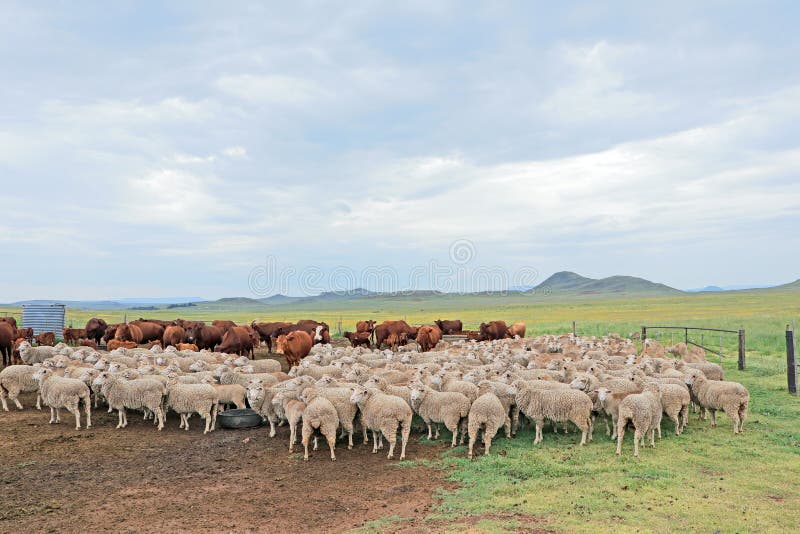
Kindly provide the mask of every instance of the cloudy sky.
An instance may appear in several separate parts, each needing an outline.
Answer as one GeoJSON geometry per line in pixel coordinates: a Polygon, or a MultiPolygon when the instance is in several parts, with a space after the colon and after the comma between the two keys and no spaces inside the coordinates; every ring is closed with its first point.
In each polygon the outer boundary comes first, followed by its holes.
{"type": "Polygon", "coordinates": [[[279,289],[296,294],[306,288],[338,287],[349,277],[364,286],[363,272],[396,272],[398,288],[431,286],[430,266],[467,278],[482,269],[540,281],[557,270],[572,270],[593,278],[626,273],[681,287],[792,281],[800,276],[800,72],[799,12],[795,2],[671,2],[659,8],[640,2],[611,3],[493,2],[325,2],[258,3],[180,2],[5,2],[0,20],[0,193],[1,301],[29,298],[103,298],[149,296],[262,296],[279,289]],[[271,279],[276,270],[287,280],[282,286],[271,279]]]}

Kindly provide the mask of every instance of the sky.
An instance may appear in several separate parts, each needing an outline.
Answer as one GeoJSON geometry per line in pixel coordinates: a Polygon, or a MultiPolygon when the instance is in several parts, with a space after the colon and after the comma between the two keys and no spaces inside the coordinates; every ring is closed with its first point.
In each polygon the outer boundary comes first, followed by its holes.
{"type": "Polygon", "coordinates": [[[0,23],[0,273],[0,302],[34,298],[93,299],[148,296],[257,297],[350,288],[470,290],[534,285],[556,271],[569,270],[594,278],[620,274],[639,276],[679,288],[789,282],[800,277],[800,7],[794,2],[331,2],[3,2],[0,23]]]}

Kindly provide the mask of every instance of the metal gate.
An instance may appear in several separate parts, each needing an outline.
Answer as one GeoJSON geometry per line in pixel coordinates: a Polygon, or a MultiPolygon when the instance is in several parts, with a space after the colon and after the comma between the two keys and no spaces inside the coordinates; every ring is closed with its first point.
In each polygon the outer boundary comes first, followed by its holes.
{"type": "Polygon", "coordinates": [[[693,345],[724,358],[725,356],[722,351],[722,342],[718,350],[705,345],[704,332],[713,332],[719,334],[721,339],[722,334],[737,334],[738,338],[738,370],[745,370],[745,359],[746,345],[745,330],[741,329],[737,331],[721,329],[683,326],[659,326],[643,325],[641,328],[641,336],[642,344],[644,345],[647,335],[648,330],[655,330],[659,329],[672,330],[684,330],[684,341],[687,345],[693,345]],[[700,340],[690,337],[690,332],[700,332],[701,336],[700,340]]]}

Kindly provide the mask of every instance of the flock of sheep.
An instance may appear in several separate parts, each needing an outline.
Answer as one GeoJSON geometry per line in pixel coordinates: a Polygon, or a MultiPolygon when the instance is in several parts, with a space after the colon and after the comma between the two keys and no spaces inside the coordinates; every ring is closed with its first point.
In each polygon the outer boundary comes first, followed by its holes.
{"type": "Polygon", "coordinates": [[[486,455],[497,432],[502,428],[509,439],[527,419],[535,426],[535,445],[543,441],[546,421],[567,433],[570,423],[581,431],[580,446],[592,440],[595,419],[605,419],[606,434],[614,438],[620,455],[626,427],[634,430],[634,457],[647,438],[654,447],[656,432],[660,439],[662,415],[672,420],[679,436],[688,422],[690,406],[697,406],[702,420],[710,413],[712,427],[716,425],[716,411],[723,411],[731,418],[734,434],[743,431],[750,394],[740,383],[724,381],[722,367],[706,361],[702,350],[688,350],[683,343],[668,349],[649,339],[640,353],[631,341],[614,334],[600,338],[567,335],[475,341],[440,342],[432,351],[422,353],[412,344],[396,351],[318,344],[300,364],[285,374],[276,360],[251,360],[222,353],[179,351],[174,347],[118,348],[110,352],[64,345],[33,347],[24,342],[19,348],[24,360],[34,365],[12,365],[0,371],[0,402],[8,412],[7,398],[22,410],[19,394],[37,392],[37,407],[50,406],[50,423],[60,422],[60,409],[65,409],[75,416],[76,428],[81,429],[80,403],[84,404],[86,428],[91,428],[91,409],[106,404],[108,411],[118,411],[118,429],[127,426],[127,410],[139,410],[161,430],[169,410],[180,415],[180,428],[188,430],[190,417],[197,413],[205,422],[204,434],[214,430],[220,406],[252,407],[270,426],[269,436],[276,436],[276,425],[290,425],[289,451],[293,451],[299,434],[308,460],[311,440],[316,451],[318,436],[326,438],[333,461],[338,431],[351,449],[356,428],[361,431],[365,445],[371,432],[374,454],[388,442],[388,458],[393,458],[399,432],[399,458],[403,460],[414,414],[424,423],[428,439],[438,439],[441,424],[452,434],[451,446],[468,441],[468,457],[472,457],[476,440],[481,437],[486,455]]]}

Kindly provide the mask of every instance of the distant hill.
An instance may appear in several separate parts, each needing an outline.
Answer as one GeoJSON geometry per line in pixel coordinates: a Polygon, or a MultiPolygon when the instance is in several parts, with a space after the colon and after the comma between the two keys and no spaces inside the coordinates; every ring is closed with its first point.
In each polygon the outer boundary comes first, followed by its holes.
{"type": "Polygon", "coordinates": [[[771,290],[789,290],[793,291],[800,290],[800,279],[793,282],[769,288],[767,289],[771,290]]]}
{"type": "Polygon", "coordinates": [[[716,292],[725,291],[725,289],[721,287],[711,285],[713,286],[706,286],[702,288],[698,288],[686,289],[685,291],[690,293],[711,292],[716,292]]]}
{"type": "Polygon", "coordinates": [[[649,296],[664,295],[678,295],[684,292],[663,284],[632,276],[613,276],[601,279],[591,279],[570,271],[563,271],[554,274],[531,291],[534,293],[548,291],[552,297],[575,295],[645,295],[649,296]]]}

